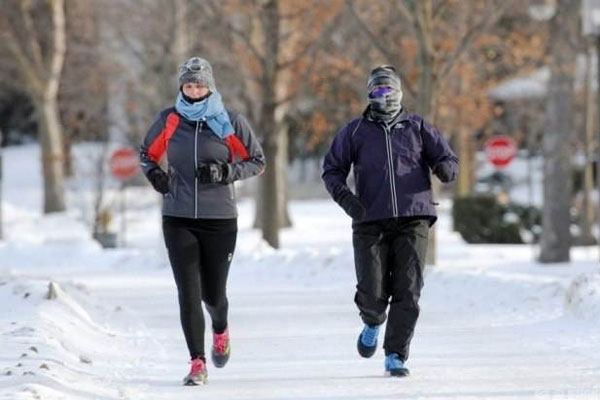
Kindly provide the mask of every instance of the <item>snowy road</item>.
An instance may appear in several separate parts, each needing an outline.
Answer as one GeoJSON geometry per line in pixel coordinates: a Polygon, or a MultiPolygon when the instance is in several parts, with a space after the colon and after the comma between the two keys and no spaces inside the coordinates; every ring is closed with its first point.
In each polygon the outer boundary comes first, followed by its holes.
{"type": "Polygon", "coordinates": [[[251,229],[253,205],[244,201],[240,208],[240,236],[231,272],[229,292],[232,357],[225,369],[215,369],[209,361],[209,384],[202,387],[184,387],[179,383],[188,370],[186,349],[178,318],[175,289],[162,244],[156,196],[146,188],[130,195],[128,248],[106,252],[98,247],[74,213],[42,218],[38,213],[39,201],[21,201],[21,192],[38,186],[36,164],[20,161],[38,157],[21,150],[8,155],[5,209],[7,238],[0,246],[0,399],[20,400],[41,399],[95,400],[276,399],[600,399],[600,274],[596,251],[575,249],[571,265],[541,266],[532,261],[532,249],[526,246],[469,246],[448,229],[447,207],[443,207],[439,227],[439,265],[428,271],[421,304],[422,310],[408,365],[412,376],[405,379],[383,377],[383,353],[380,348],[372,359],[360,359],[355,348],[361,324],[353,302],[354,281],[349,220],[329,201],[294,202],[291,209],[295,227],[282,233],[283,249],[275,251],[263,245],[257,232],[251,229]],[[57,283],[57,298],[45,300],[49,280],[57,283]]]}

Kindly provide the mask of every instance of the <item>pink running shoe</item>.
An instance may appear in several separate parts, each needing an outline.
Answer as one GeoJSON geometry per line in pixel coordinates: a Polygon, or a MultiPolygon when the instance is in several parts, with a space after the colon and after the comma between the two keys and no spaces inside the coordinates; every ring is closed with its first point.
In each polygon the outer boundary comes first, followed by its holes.
{"type": "Polygon", "coordinates": [[[228,331],[228,327],[223,333],[219,334],[213,332],[213,345],[211,354],[213,363],[216,367],[221,368],[225,366],[228,361],[230,354],[231,347],[230,346],[230,340],[228,331]]]}
{"type": "Polygon", "coordinates": [[[184,385],[190,386],[199,385],[203,385],[207,383],[207,371],[205,363],[202,359],[198,358],[191,360],[191,368],[189,373],[183,380],[184,385]]]}

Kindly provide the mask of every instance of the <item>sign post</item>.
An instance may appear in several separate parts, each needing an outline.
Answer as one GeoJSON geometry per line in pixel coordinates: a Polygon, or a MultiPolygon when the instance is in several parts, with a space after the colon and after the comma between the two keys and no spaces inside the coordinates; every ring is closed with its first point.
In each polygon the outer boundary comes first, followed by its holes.
{"type": "Polygon", "coordinates": [[[120,191],[121,233],[120,231],[121,241],[123,248],[126,244],[126,182],[136,176],[140,170],[138,156],[136,152],[131,147],[122,147],[113,152],[110,158],[110,170],[112,175],[121,182],[120,191]]]}

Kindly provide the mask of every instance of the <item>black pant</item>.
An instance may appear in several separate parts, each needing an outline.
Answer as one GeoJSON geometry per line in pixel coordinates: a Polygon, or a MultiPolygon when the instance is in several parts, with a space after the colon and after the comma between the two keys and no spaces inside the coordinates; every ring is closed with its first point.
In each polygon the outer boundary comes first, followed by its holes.
{"type": "Polygon", "coordinates": [[[192,219],[163,216],[163,233],[178,292],[181,322],[191,358],[205,358],[204,343],[205,322],[202,307],[202,300],[211,317],[213,330],[219,334],[227,328],[228,304],[226,293],[226,285],[229,268],[235,248],[237,233],[237,219],[192,219]]]}
{"type": "Polygon", "coordinates": [[[384,347],[386,355],[396,353],[405,361],[408,357],[410,344],[419,314],[419,307],[418,303],[423,285],[423,273],[428,241],[428,233],[431,221],[427,218],[411,217],[409,218],[397,218],[353,224],[353,241],[355,264],[357,279],[357,290],[355,298],[363,322],[370,325],[379,325],[385,322],[387,309],[389,305],[388,321],[385,334],[384,347]]]}

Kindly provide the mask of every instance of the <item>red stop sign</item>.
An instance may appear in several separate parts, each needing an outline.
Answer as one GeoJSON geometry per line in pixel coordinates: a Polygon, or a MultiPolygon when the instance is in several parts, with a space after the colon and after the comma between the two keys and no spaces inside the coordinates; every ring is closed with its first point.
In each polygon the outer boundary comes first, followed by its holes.
{"type": "Polygon", "coordinates": [[[494,136],[487,141],[485,145],[485,150],[489,161],[498,169],[504,168],[509,165],[515,156],[517,149],[516,142],[511,137],[505,136],[494,136]]]}
{"type": "Polygon", "coordinates": [[[132,149],[128,147],[123,147],[113,152],[110,158],[110,170],[112,175],[119,180],[127,180],[132,178],[138,174],[140,168],[139,165],[139,161],[137,153],[132,149]]]}

